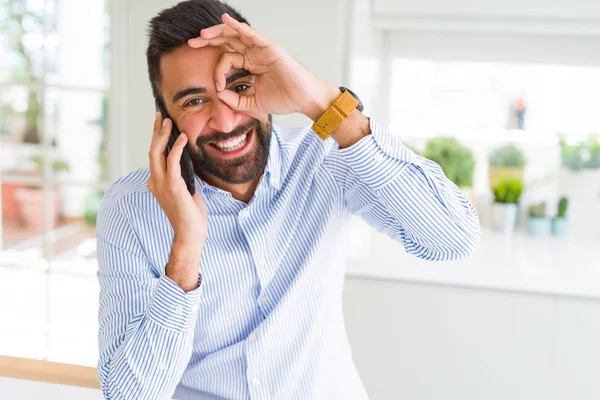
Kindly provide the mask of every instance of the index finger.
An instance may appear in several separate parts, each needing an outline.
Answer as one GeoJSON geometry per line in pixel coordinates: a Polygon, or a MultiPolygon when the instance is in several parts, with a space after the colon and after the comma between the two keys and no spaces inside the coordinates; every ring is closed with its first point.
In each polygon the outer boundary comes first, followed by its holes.
{"type": "Polygon", "coordinates": [[[155,115],[155,118],[152,137],[150,147],[152,147],[155,141],[158,136],[161,129],[163,117],[161,112],[157,111],[155,115]]]}
{"type": "Polygon", "coordinates": [[[238,33],[240,37],[244,42],[249,41],[253,44],[260,47],[264,47],[270,45],[270,41],[263,36],[256,30],[245,23],[241,23],[226,13],[222,15],[222,20],[225,24],[238,33]]]}

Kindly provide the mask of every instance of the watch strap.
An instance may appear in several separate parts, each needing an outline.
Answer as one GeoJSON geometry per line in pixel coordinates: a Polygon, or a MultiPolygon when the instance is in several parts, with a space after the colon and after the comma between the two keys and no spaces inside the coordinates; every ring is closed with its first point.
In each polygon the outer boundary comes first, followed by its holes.
{"type": "Polygon", "coordinates": [[[339,126],[344,119],[348,117],[359,104],[359,102],[349,91],[345,90],[332,104],[317,121],[313,123],[312,129],[320,138],[324,140],[330,137],[332,132],[339,126]]]}

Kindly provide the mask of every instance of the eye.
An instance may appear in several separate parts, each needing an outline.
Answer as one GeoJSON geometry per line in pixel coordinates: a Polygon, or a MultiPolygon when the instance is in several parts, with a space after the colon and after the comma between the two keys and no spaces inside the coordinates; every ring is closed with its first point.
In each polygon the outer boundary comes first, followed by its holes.
{"type": "Polygon", "coordinates": [[[193,98],[184,103],[184,107],[190,107],[197,106],[203,103],[203,100],[199,98],[193,98]]]}
{"type": "Polygon", "coordinates": [[[237,93],[239,93],[247,90],[250,86],[246,84],[240,84],[236,86],[235,85],[234,90],[237,93]]]}

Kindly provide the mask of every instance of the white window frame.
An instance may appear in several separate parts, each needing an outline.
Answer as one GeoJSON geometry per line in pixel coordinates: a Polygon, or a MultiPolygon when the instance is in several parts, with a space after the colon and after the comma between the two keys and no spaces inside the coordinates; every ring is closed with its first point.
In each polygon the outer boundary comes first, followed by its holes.
{"type": "MultiPolygon", "coordinates": [[[[22,87],[37,89],[43,104],[46,89],[53,89],[76,91],[93,92],[109,95],[109,116],[107,138],[107,153],[109,158],[108,169],[108,180],[103,180],[96,182],[82,181],[65,178],[58,179],[51,174],[51,164],[50,159],[51,145],[43,123],[39,123],[40,142],[44,173],[41,177],[29,177],[16,174],[4,174],[0,171],[0,180],[6,182],[20,183],[38,185],[43,189],[44,199],[44,228],[42,233],[43,243],[42,247],[45,255],[54,254],[53,241],[48,239],[52,229],[52,214],[50,206],[52,188],[57,185],[82,186],[99,190],[105,190],[112,181],[124,173],[126,166],[126,137],[120,132],[127,132],[124,128],[126,123],[126,102],[122,101],[122,91],[126,58],[126,43],[122,39],[126,30],[127,2],[111,0],[111,26],[109,51],[111,55],[110,78],[109,88],[97,87],[89,87],[77,85],[41,83],[30,84],[26,83],[10,82],[0,83],[0,90],[5,90],[12,87],[22,87]]],[[[0,248],[2,248],[3,233],[2,228],[2,217],[0,213],[0,248]]]]}

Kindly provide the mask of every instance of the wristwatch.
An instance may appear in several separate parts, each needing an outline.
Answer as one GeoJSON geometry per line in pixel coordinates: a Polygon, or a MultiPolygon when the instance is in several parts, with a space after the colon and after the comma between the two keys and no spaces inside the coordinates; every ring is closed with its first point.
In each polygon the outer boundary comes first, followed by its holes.
{"type": "Polygon", "coordinates": [[[362,112],[363,110],[363,105],[357,95],[349,89],[345,87],[340,87],[341,94],[324,113],[312,126],[312,130],[322,139],[324,140],[330,137],[332,132],[337,128],[342,121],[350,115],[355,108],[362,112]]]}

